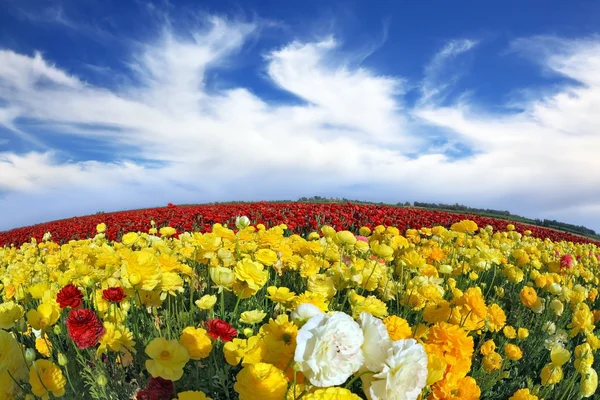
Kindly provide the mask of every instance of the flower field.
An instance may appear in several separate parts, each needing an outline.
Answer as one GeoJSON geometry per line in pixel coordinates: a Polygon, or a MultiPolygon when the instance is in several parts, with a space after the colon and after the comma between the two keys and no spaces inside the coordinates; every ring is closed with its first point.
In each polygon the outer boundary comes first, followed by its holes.
{"type": "MultiPolygon", "coordinates": [[[[507,224],[505,220],[483,217],[476,215],[445,212],[406,207],[328,203],[322,204],[293,202],[289,203],[260,203],[219,204],[190,206],[175,206],[171,204],[167,207],[110,213],[78,217],[0,232],[0,245],[21,244],[27,242],[32,238],[40,241],[46,232],[51,232],[55,241],[61,243],[74,239],[92,238],[96,233],[96,224],[105,223],[109,228],[105,234],[109,240],[117,240],[126,232],[147,231],[149,221],[154,220],[158,227],[169,226],[180,232],[190,231],[209,232],[215,223],[233,224],[235,216],[242,215],[249,217],[253,224],[261,223],[268,227],[275,226],[285,222],[289,230],[298,234],[307,234],[327,224],[338,230],[356,230],[363,226],[372,228],[378,225],[393,226],[403,231],[407,229],[440,226],[448,227],[454,223],[468,218],[481,226],[491,225],[495,230],[503,230],[507,224]]],[[[577,243],[589,243],[593,241],[584,237],[556,230],[512,222],[519,233],[529,230],[534,237],[556,241],[571,241],[577,243]]]]}
{"type": "Polygon", "coordinates": [[[2,233],[0,255],[0,398],[133,399],[319,400],[324,399],[487,399],[512,400],[597,398],[600,339],[600,302],[598,298],[600,251],[597,244],[578,236],[486,218],[415,209],[345,204],[260,203],[162,208],[82,217],[2,233]]]}

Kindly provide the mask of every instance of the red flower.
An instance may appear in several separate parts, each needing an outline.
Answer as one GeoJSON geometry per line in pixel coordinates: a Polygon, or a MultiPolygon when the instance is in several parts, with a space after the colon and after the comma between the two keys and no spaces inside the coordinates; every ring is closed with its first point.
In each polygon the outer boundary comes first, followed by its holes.
{"type": "Polygon", "coordinates": [[[171,400],[174,395],[174,385],[172,381],[168,380],[158,377],[154,378],[153,376],[148,382],[146,389],[139,391],[136,396],[136,400],[171,400]]]}
{"type": "Polygon", "coordinates": [[[66,322],[69,335],[79,349],[84,349],[90,347],[95,346],[104,333],[105,329],[102,322],[96,314],[91,309],[75,309],[71,310],[66,322]]]}
{"type": "Polygon", "coordinates": [[[120,303],[126,296],[124,293],[123,289],[119,287],[110,287],[112,288],[105,289],[103,292],[103,298],[108,301],[114,303],[120,303]]]}
{"type": "Polygon", "coordinates": [[[212,320],[207,322],[206,325],[208,329],[208,333],[211,337],[215,339],[219,338],[225,342],[231,341],[238,334],[235,328],[234,328],[227,322],[220,319],[216,318],[212,320]]]}
{"type": "Polygon", "coordinates": [[[83,295],[77,287],[72,284],[69,284],[64,287],[58,292],[56,300],[59,304],[60,308],[64,308],[68,306],[72,308],[78,308],[82,303],[83,295]]]}

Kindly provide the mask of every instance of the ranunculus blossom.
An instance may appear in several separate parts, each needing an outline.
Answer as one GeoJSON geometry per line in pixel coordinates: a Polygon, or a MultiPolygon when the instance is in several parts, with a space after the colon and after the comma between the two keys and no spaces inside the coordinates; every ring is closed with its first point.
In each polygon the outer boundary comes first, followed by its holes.
{"type": "Polygon", "coordinates": [[[220,339],[225,342],[231,341],[238,333],[236,329],[232,327],[229,323],[220,319],[216,318],[206,323],[206,328],[207,326],[209,336],[215,339],[220,339]]]}
{"type": "Polygon", "coordinates": [[[114,303],[120,303],[126,296],[122,288],[118,287],[112,287],[107,289],[103,290],[103,298],[108,301],[114,303]]]}
{"type": "Polygon", "coordinates": [[[90,347],[95,346],[104,333],[105,329],[102,322],[96,314],[92,310],[86,309],[75,309],[70,311],[66,324],[70,338],[74,341],[78,348],[83,349],[90,347]]]}
{"type": "Polygon", "coordinates": [[[297,343],[294,358],[300,370],[309,380],[312,385],[319,387],[326,387],[342,384],[363,365],[364,359],[362,348],[364,340],[363,332],[358,324],[348,315],[342,312],[334,312],[329,315],[319,314],[311,318],[299,331],[296,339],[297,343]]]}
{"type": "Polygon", "coordinates": [[[152,377],[148,382],[146,388],[138,392],[136,396],[136,400],[171,400],[174,396],[175,391],[173,382],[159,377],[152,377]]]}
{"type": "Polygon", "coordinates": [[[61,309],[62,308],[68,307],[75,308],[79,307],[82,303],[83,295],[77,287],[72,284],[69,284],[65,286],[58,292],[56,300],[59,304],[61,309]]]}

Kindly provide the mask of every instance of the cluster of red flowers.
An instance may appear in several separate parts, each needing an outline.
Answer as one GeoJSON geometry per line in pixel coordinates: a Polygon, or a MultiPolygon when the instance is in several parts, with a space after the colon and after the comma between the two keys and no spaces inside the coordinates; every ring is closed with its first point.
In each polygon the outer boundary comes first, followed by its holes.
{"type": "MultiPolygon", "coordinates": [[[[65,323],[66,324],[69,336],[77,346],[78,348],[83,349],[95,346],[106,331],[101,320],[92,309],[83,308],[79,308],[82,304],[83,298],[83,294],[75,285],[69,284],[61,289],[57,294],[56,300],[61,309],[67,307],[72,308],[65,323]]],[[[108,291],[111,300],[116,302],[121,301],[124,296],[122,288],[109,288],[103,292],[105,299],[108,291]]]]}
{"type": "MultiPolygon", "coordinates": [[[[261,223],[268,227],[285,222],[291,231],[301,234],[316,230],[324,224],[330,225],[337,229],[357,230],[361,226],[373,227],[379,225],[394,226],[402,230],[440,225],[448,227],[454,223],[466,219],[471,219],[481,226],[491,225],[495,230],[504,230],[509,221],[473,215],[403,207],[330,203],[325,204],[311,203],[261,203],[224,204],[187,206],[175,206],[171,204],[167,207],[101,214],[67,219],[15,229],[0,233],[0,245],[19,245],[34,238],[40,241],[46,232],[50,232],[54,241],[61,242],[95,236],[97,224],[104,223],[108,226],[106,237],[111,240],[118,240],[123,233],[134,231],[148,231],[151,219],[155,221],[157,227],[170,226],[180,231],[209,231],[214,223],[227,223],[233,228],[235,217],[245,215],[254,223],[261,223]]],[[[540,227],[517,223],[513,223],[518,232],[531,231],[533,236],[558,241],[564,240],[579,243],[595,242],[590,239],[568,233],[540,227]]]]}

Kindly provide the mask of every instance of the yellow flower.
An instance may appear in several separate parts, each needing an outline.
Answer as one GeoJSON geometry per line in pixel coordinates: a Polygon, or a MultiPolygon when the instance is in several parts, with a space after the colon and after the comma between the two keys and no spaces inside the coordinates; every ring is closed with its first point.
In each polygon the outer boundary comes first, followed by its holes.
{"type": "Polygon", "coordinates": [[[410,338],[412,337],[412,330],[410,326],[406,320],[400,317],[393,315],[391,315],[382,320],[386,327],[390,337],[393,341],[410,338]]]}
{"type": "Polygon", "coordinates": [[[448,321],[452,310],[449,302],[445,300],[438,301],[439,302],[425,306],[423,313],[423,319],[428,323],[433,324],[439,322],[444,322],[448,321]]]}
{"type": "Polygon", "coordinates": [[[352,232],[345,230],[347,231],[341,231],[337,232],[335,237],[337,242],[344,246],[350,246],[354,245],[357,241],[358,240],[356,238],[352,232]]]}
{"type": "Polygon", "coordinates": [[[546,386],[555,384],[559,382],[563,379],[563,372],[562,367],[551,362],[547,364],[542,370],[540,376],[542,385],[546,386]]]}
{"type": "Polygon", "coordinates": [[[44,399],[48,399],[50,391],[54,397],[62,397],[65,392],[64,388],[67,382],[60,368],[50,361],[49,360],[39,359],[30,367],[29,376],[29,382],[31,385],[31,390],[33,394],[44,399]]]}
{"type": "Polygon", "coordinates": [[[294,299],[296,295],[294,292],[290,291],[290,289],[286,287],[280,287],[270,286],[266,289],[269,295],[265,296],[274,302],[279,303],[285,306],[290,304],[294,299]]]}
{"type": "Polygon", "coordinates": [[[505,353],[507,357],[511,360],[516,361],[521,359],[523,355],[521,349],[517,346],[513,344],[506,344],[505,347],[505,353]]]}
{"type": "Polygon", "coordinates": [[[552,347],[551,352],[551,361],[554,365],[561,366],[568,362],[570,358],[571,354],[570,351],[559,345],[556,345],[552,347]]]}
{"type": "Polygon", "coordinates": [[[503,333],[506,338],[511,339],[515,339],[517,335],[516,330],[511,326],[505,326],[503,330],[503,333]]]}
{"type": "Polygon", "coordinates": [[[176,229],[171,227],[167,227],[169,226],[161,228],[160,228],[159,232],[161,236],[165,237],[169,237],[175,235],[176,233],[176,229]]]}
{"type": "Polygon", "coordinates": [[[225,358],[228,364],[234,366],[238,365],[243,358],[244,358],[248,351],[252,350],[257,344],[259,339],[258,336],[252,336],[247,339],[243,339],[235,338],[231,341],[224,344],[223,350],[225,358]]]}
{"type": "Polygon", "coordinates": [[[468,220],[464,220],[453,224],[450,229],[453,231],[461,233],[472,233],[478,230],[478,226],[477,225],[474,221],[468,220]]]}
{"type": "Polygon", "coordinates": [[[571,337],[575,337],[577,334],[581,333],[585,334],[590,333],[594,330],[594,320],[593,315],[586,303],[579,303],[573,313],[571,322],[568,326],[571,330],[571,337]]]}
{"type": "Polygon", "coordinates": [[[23,317],[24,313],[23,307],[11,301],[4,303],[0,304],[0,329],[10,330],[14,326],[16,321],[23,317]]]}
{"type": "Polygon", "coordinates": [[[324,312],[328,312],[328,300],[323,296],[321,294],[313,293],[309,291],[306,291],[300,295],[299,295],[294,298],[293,308],[297,308],[300,304],[309,303],[314,305],[324,312]]]}
{"type": "Polygon", "coordinates": [[[334,297],[336,292],[336,288],[334,282],[332,278],[324,274],[314,274],[309,277],[307,283],[307,290],[311,292],[316,293],[321,295],[329,300],[334,297]]]}
{"type": "Polygon", "coordinates": [[[36,338],[35,345],[37,351],[43,356],[47,358],[51,356],[52,352],[52,345],[47,335],[45,334],[44,333],[44,337],[36,338]]]}
{"type": "Polygon", "coordinates": [[[255,260],[267,266],[271,266],[276,263],[278,258],[276,252],[270,249],[260,249],[254,253],[254,256],[255,260]]]}
{"type": "Polygon", "coordinates": [[[213,347],[212,342],[206,330],[201,328],[186,327],[183,331],[180,337],[179,342],[187,351],[191,359],[198,360],[208,357],[213,347]]]}
{"type": "Polygon", "coordinates": [[[31,310],[27,312],[27,318],[29,323],[33,329],[40,330],[44,330],[48,327],[54,325],[58,320],[60,316],[60,306],[54,301],[46,302],[39,305],[36,310],[31,310]]]}
{"type": "Polygon", "coordinates": [[[536,395],[531,394],[529,389],[519,389],[508,399],[511,400],[537,400],[539,399],[536,395]]]}
{"type": "Polygon", "coordinates": [[[598,375],[595,369],[591,369],[582,377],[581,384],[581,393],[583,397],[590,397],[596,392],[598,385],[598,375]]]}
{"type": "Polygon", "coordinates": [[[97,233],[103,233],[105,232],[107,227],[105,223],[101,223],[97,225],[96,228],[97,233]]]}
{"type": "Polygon", "coordinates": [[[493,304],[488,307],[487,312],[488,329],[492,332],[497,332],[501,330],[505,326],[506,322],[506,315],[503,309],[497,304],[493,304]]]}
{"type": "Polygon", "coordinates": [[[527,338],[529,336],[529,332],[527,328],[518,328],[518,339],[523,340],[527,338]]]}
{"type": "Polygon", "coordinates": [[[441,322],[436,324],[429,329],[425,343],[432,345],[438,346],[442,349],[446,363],[448,363],[447,374],[453,374],[457,379],[466,376],[471,367],[474,348],[474,342],[473,338],[467,335],[467,331],[457,325],[453,325],[445,322],[441,322]]]}
{"type": "Polygon", "coordinates": [[[213,308],[217,301],[217,297],[214,295],[204,295],[199,299],[195,301],[196,306],[203,310],[209,310],[213,308]]]}
{"type": "Polygon", "coordinates": [[[183,374],[183,369],[190,357],[186,349],[176,340],[167,340],[163,338],[154,338],[146,347],[145,352],[152,359],[145,362],[146,368],[153,377],[160,377],[164,379],[175,381],[179,380],[183,374]]]}
{"type": "Polygon", "coordinates": [[[482,362],[483,369],[484,368],[487,372],[491,372],[497,370],[501,368],[502,360],[502,359],[501,355],[495,352],[491,352],[491,353],[483,357],[482,362]]]}
{"type": "Polygon", "coordinates": [[[106,321],[103,323],[105,330],[105,332],[99,340],[99,345],[97,350],[97,354],[105,353],[109,350],[116,352],[120,352],[124,353],[131,352],[135,353],[136,351],[134,347],[135,345],[132,332],[127,327],[106,321]]]}
{"type": "Polygon", "coordinates": [[[495,352],[496,346],[493,340],[494,339],[489,339],[481,346],[480,351],[483,356],[488,355],[494,352],[495,352]]]}
{"type": "Polygon", "coordinates": [[[354,318],[356,318],[363,312],[367,312],[379,318],[385,318],[388,314],[387,307],[386,303],[371,295],[366,297],[366,298],[352,291],[350,295],[350,301],[354,318]]]}
{"type": "Polygon", "coordinates": [[[520,293],[520,298],[522,303],[526,306],[530,308],[537,302],[537,294],[534,288],[528,286],[524,286],[520,293]]]}
{"type": "Polygon", "coordinates": [[[265,285],[268,280],[269,274],[267,270],[265,270],[263,264],[251,260],[247,258],[238,261],[234,269],[234,272],[236,280],[234,283],[234,292],[243,299],[251,297],[255,294],[265,285]]]}
{"type": "Polygon", "coordinates": [[[331,387],[327,388],[320,388],[304,396],[304,400],[359,400],[362,398],[347,389],[338,387],[331,387]]]}
{"type": "Polygon", "coordinates": [[[251,364],[246,366],[237,374],[234,389],[239,395],[239,400],[254,400],[258,399],[265,400],[279,400],[283,399],[287,391],[288,383],[282,371],[270,364],[264,363],[251,364]]]}
{"type": "Polygon", "coordinates": [[[252,324],[250,325],[256,324],[260,322],[264,319],[267,314],[263,311],[258,309],[256,310],[242,312],[239,321],[246,324],[252,324]]]}
{"type": "Polygon", "coordinates": [[[235,275],[231,269],[224,267],[219,266],[215,267],[209,267],[209,274],[211,279],[219,289],[219,293],[224,289],[229,289],[233,284],[235,279],[235,275]]]}
{"type": "Polygon", "coordinates": [[[178,393],[178,395],[177,400],[213,400],[204,393],[200,391],[184,391],[186,392],[182,392],[178,393]]]}
{"type": "Polygon", "coordinates": [[[121,273],[124,279],[125,286],[147,291],[151,291],[161,283],[161,269],[158,261],[154,254],[148,251],[134,251],[124,262],[121,268],[121,273]]]}
{"type": "Polygon", "coordinates": [[[122,244],[129,247],[135,243],[138,240],[139,236],[137,233],[133,232],[129,232],[129,233],[124,234],[121,239],[122,244]]]}
{"type": "Polygon", "coordinates": [[[574,364],[575,368],[579,373],[583,374],[587,372],[591,367],[594,361],[593,352],[592,354],[592,349],[589,343],[584,343],[579,345],[575,349],[575,354],[576,358],[574,364]]]}

